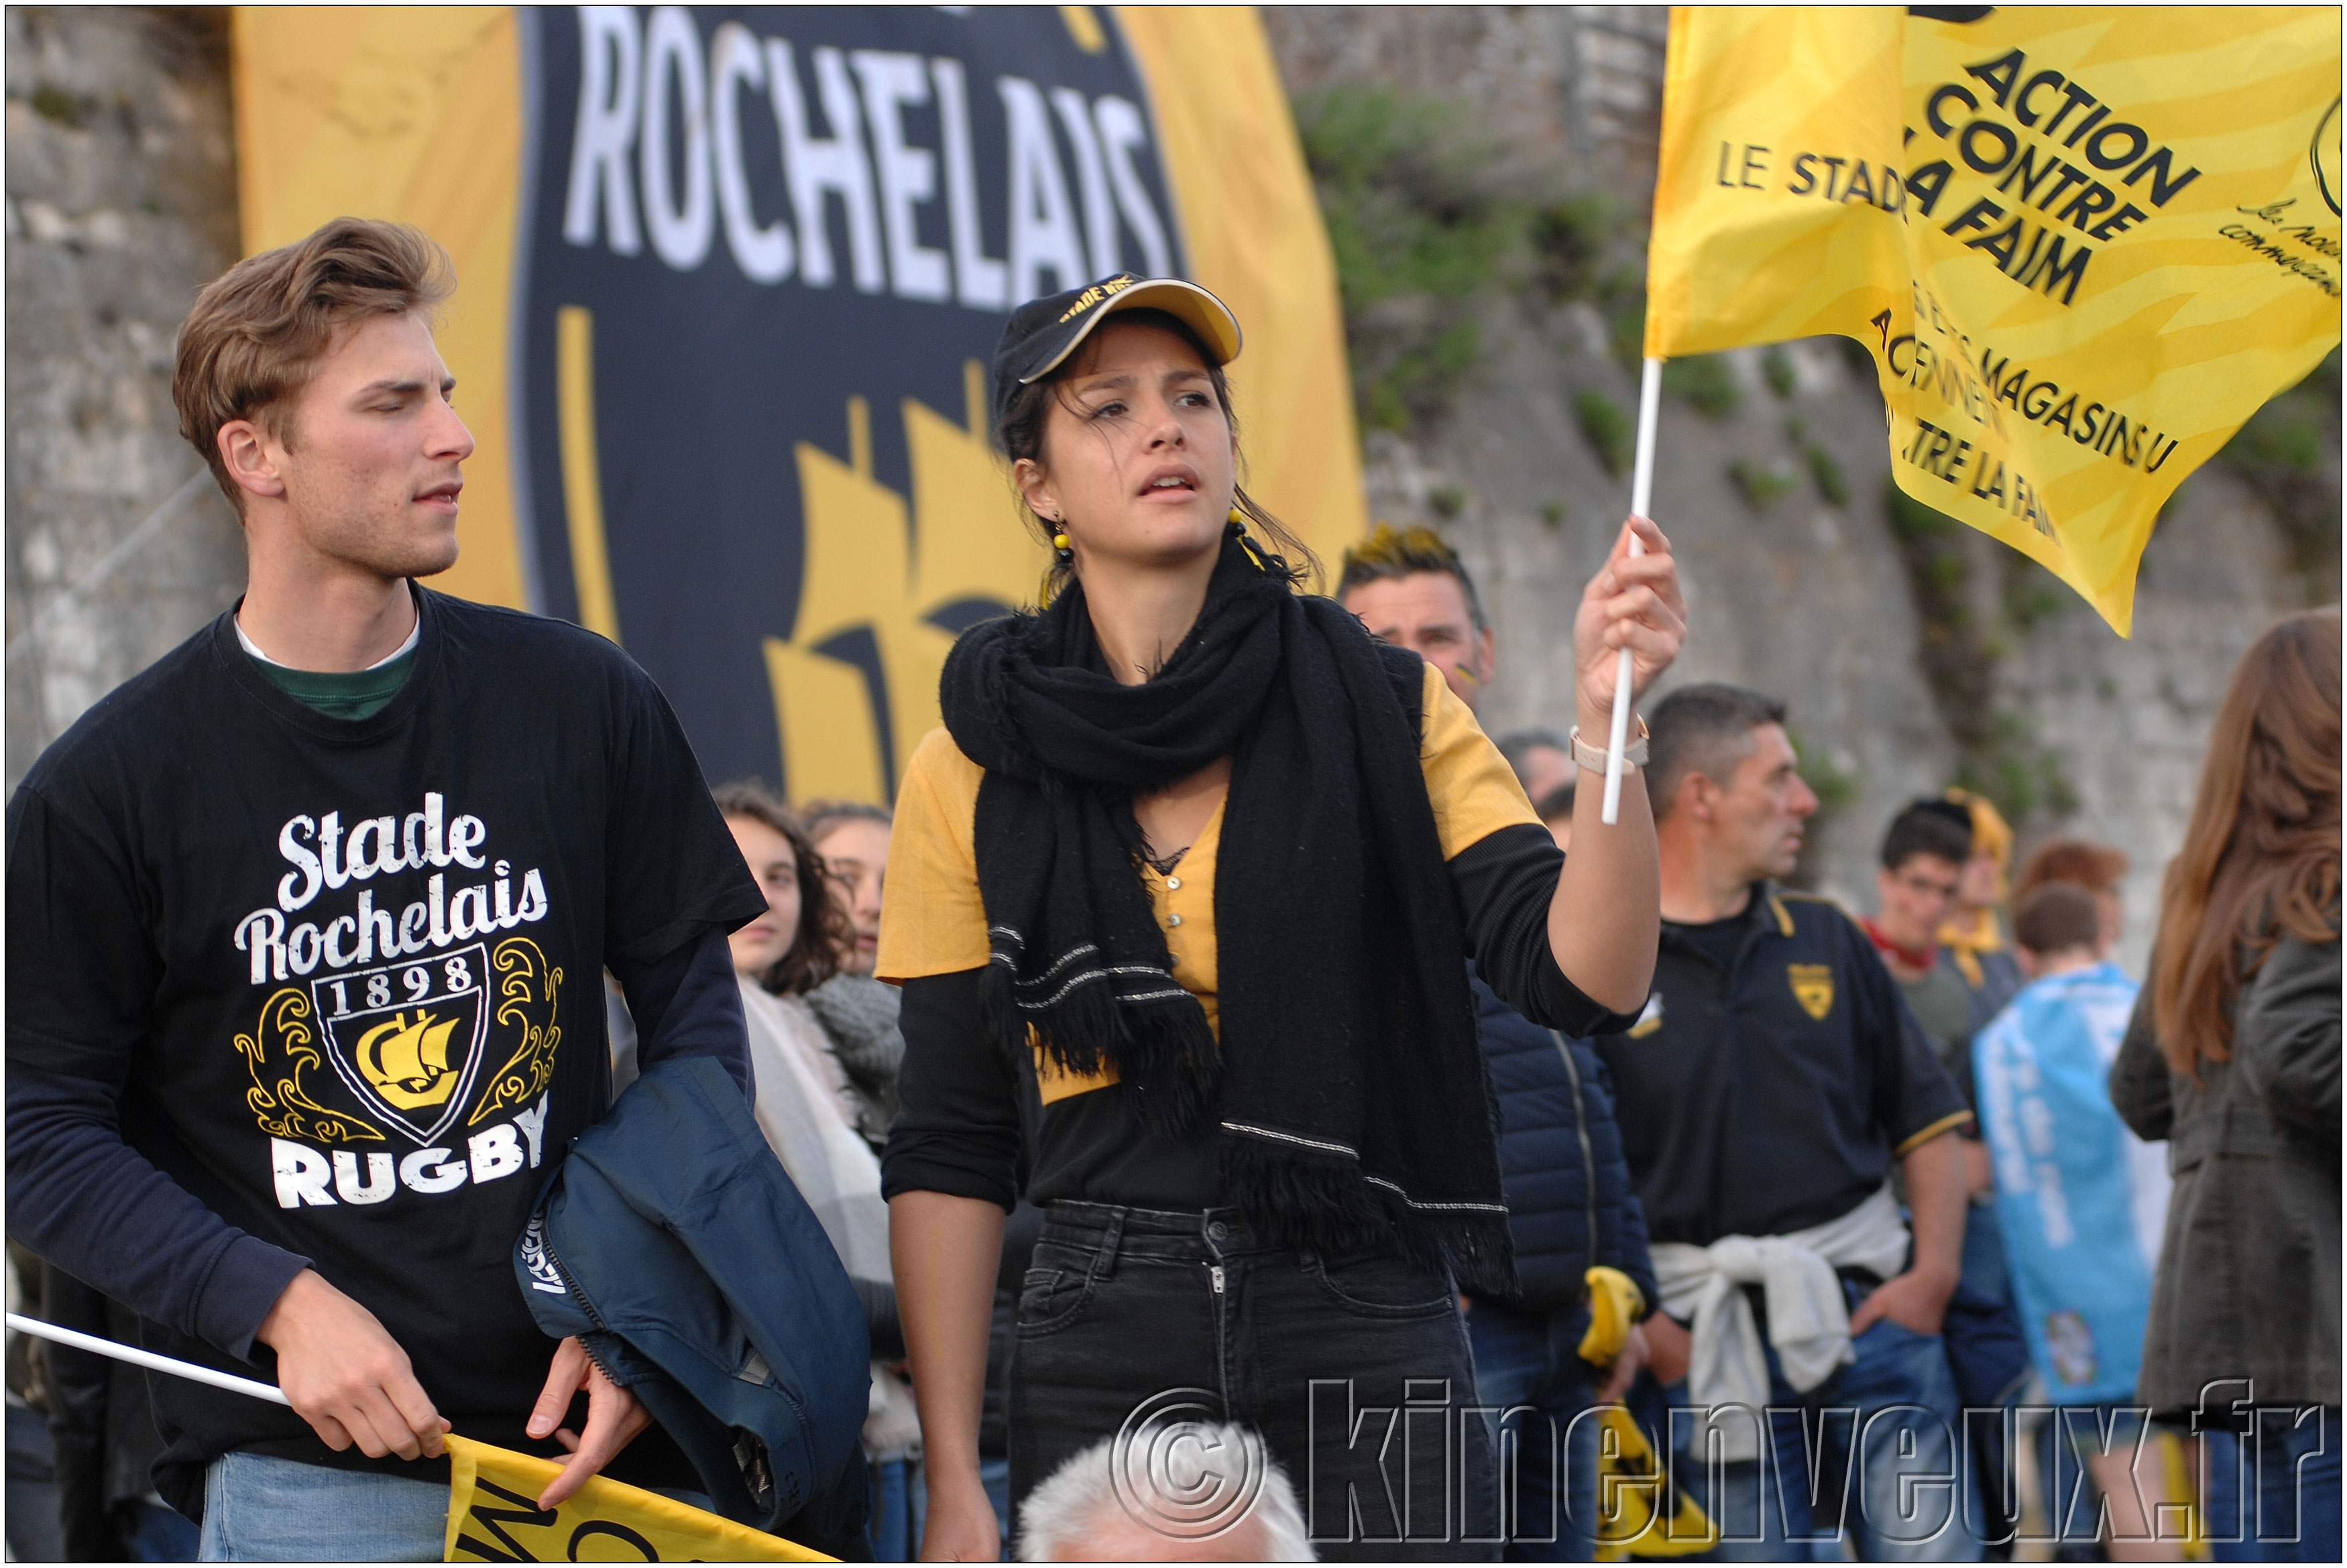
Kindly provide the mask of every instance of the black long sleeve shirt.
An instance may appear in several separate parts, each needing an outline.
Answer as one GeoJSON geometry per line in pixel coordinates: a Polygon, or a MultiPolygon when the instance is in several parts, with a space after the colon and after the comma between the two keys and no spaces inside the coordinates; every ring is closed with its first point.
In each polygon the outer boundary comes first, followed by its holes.
{"type": "MultiPolygon", "coordinates": [[[[904,982],[902,1104],[884,1156],[884,1192],[934,1191],[992,1201],[1010,1210],[1020,1196],[1020,1161],[1029,1157],[1025,1196],[1037,1205],[1067,1197],[1172,1210],[1199,1210],[1221,1203],[1217,1135],[1209,1130],[1182,1140],[1153,1133],[1133,1113],[1122,1084],[1042,1103],[1031,1054],[1014,1062],[983,1039],[979,991],[983,967],[904,982]]],[[[1501,828],[1453,856],[1448,863],[1471,958],[1488,984],[1526,1017],[1580,1036],[1625,1028],[1632,1020],[1595,1003],[1562,973],[1548,946],[1547,917],[1564,860],[1544,827],[1518,824],[1501,828]]]]}

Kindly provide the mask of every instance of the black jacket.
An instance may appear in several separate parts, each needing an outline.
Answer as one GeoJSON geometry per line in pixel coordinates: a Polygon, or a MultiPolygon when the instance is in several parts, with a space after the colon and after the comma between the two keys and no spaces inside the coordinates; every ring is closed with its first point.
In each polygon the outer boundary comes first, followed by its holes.
{"type": "Polygon", "coordinates": [[[1643,1214],[1623,1153],[1610,1075],[1589,1044],[1537,1025],[1512,1009],[1478,978],[1473,982],[1481,1043],[1501,1112],[1500,1163],[1519,1280],[1519,1293],[1500,1304],[1527,1311],[1551,1312],[1575,1307],[1586,1297],[1585,1272],[1593,1265],[1617,1268],[1637,1283],[1650,1311],[1658,1304],[1643,1214]]]}

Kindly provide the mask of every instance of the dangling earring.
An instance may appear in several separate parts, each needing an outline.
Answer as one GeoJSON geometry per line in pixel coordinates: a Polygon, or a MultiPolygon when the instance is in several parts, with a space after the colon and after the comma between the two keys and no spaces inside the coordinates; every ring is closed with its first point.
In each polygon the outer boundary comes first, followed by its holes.
{"type": "Polygon", "coordinates": [[[1053,522],[1054,531],[1052,541],[1058,567],[1063,569],[1071,568],[1073,556],[1071,540],[1064,528],[1063,520],[1055,518],[1053,522]]]}
{"type": "Polygon", "coordinates": [[[1246,515],[1235,504],[1228,514],[1228,535],[1238,542],[1245,555],[1262,570],[1272,571],[1276,562],[1279,572],[1285,573],[1285,564],[1280,557],[1265,553],[1246,534],[1246,515]]]}

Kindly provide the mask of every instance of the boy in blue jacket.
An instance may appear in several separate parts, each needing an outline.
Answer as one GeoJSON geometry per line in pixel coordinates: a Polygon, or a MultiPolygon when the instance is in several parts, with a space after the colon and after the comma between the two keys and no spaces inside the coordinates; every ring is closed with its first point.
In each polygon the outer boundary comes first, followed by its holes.
{"type": "MultiPolygon", "coordinates": [[[[1475,978],[1481,1044],[1501,1113],[1500,1160],[1521,1288],[1514,1298],[1465,1301],[1477,1377],[1476,1403],[1501,1413],[1513,1441],[1512,1472],[1497,1478],[1511,1561],[1588,1561],[1593,1554],[1597,1501],[1597,1418],[1583,1413],[1620,1398],[1646,1358],[1641,1321],[1657,1301],[1642,1211],[1627,1172],[1608,1073],[1590,1045],[1531,1023],[1475,978]]],[[[1345,556],[1337,596],[1380,639],[1420,652],[1471,710],[1492,677],[1497,645],[1471,578],[1454,551],[1432,529],[1384,526],[1345,556]]]]}
{"type": "Polygon", "coordinates": [[[2074,1481],[2081,1462],[2109,1507],[2112,1541],[2147,1541],[2157,1535],[2149,1508],[2166,1499],[2166,1468],[2154,1455],[2138,1455],[2143,1412],[2135,1408],[2137,1377],[2170,1186],[2164,1145],[2145,1143],[2130,1133],[2114,1107],[2106,1084],[2139,989],[2107,956],[2109,940],[2090,891],[2051,881],[2027,893],[2016,911],[2015,932],[2026,983],[1973,1044],[1981,1127],[1994,1166],[2001,1229],[2029,1352],[2055,1416],[2048,1425],[2065,1451],[2040,1466],[2055,1479],[2048,1502],[2058,1538],[2092,1540],[2098,1521],[2092,1497],[2074,1481]]]}

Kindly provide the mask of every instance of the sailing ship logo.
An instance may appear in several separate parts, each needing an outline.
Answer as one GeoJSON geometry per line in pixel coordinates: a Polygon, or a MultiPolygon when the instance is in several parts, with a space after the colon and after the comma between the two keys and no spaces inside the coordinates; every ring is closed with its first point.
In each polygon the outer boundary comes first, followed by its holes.
{"type": "Polygon", "coordinates": [[[437,1019],[427,1010],[419,1008],[412,1023],[404,1011],[389,1022],[375,1025],[359,1036],[355,1053],[358,1070],[386,1102],[405,1109],[420,1109],[445,1105],[458,1080],[447,1059],[448,1044],[458,1019],[437,1019]]]}
{"type": "Polygon", "coordinates": [[[481,1068],[488,1016],[484,987],[489,971],[485,943],[442,955],[313,980],[312,994],[336,1073],[370,1112],[385,1119],[421,1146],[433,1144],[467,1105],[481,1068]]]}

